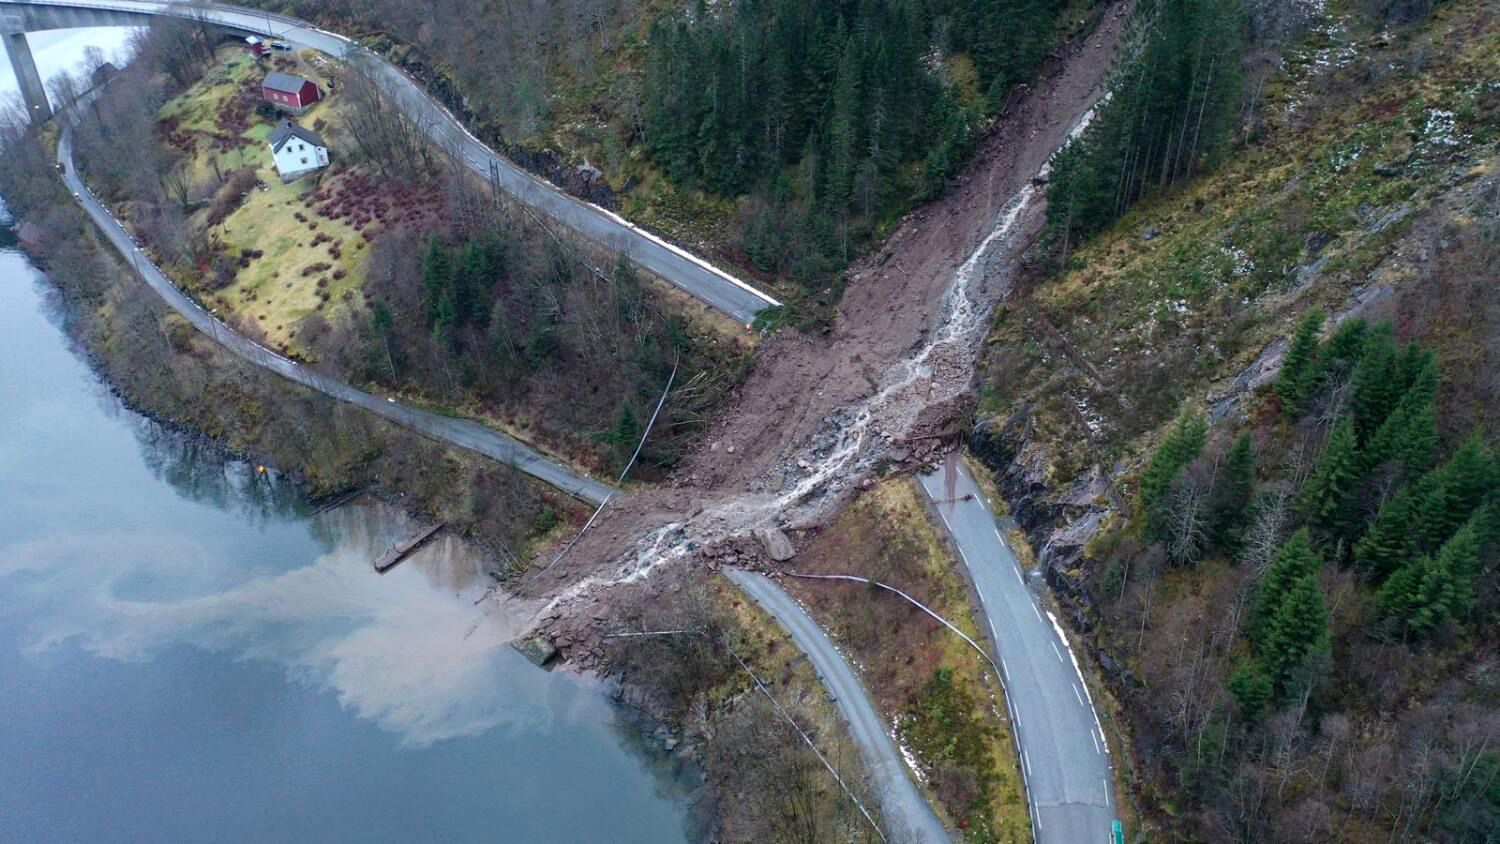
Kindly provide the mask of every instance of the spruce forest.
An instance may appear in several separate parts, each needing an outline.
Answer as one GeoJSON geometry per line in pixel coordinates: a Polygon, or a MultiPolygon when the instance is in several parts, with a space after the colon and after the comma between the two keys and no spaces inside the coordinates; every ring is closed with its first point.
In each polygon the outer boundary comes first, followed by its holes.
{"type": "Polygon", "coordinates": [[[806,283],[820,283],[861,251],[861,245],[911,206],[940,192],[1013,86],[1030,78],[1050,47],[1062,4],[1029,0],[749,0],[711,14],[701,2],[692,15],[656,22],[650,31],[643,111],[647,148],[653,160],[678,184],[698,187],[730,198],[749,193],[753,210],[744,237],[745,254],[760,271],[786,273],[806,283]],[[933,65],[934,42],[947,41],[967,55],[956,74],[933,65]]]}

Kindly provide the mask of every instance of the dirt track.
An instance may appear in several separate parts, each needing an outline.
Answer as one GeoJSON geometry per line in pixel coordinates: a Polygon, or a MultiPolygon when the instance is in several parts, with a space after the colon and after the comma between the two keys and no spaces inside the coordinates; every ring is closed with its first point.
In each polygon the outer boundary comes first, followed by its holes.
{"type": "MultiPolygon", "coordinates": [[[[900,385],[899,394],[886,401],[894,374],[940,332],[945,296],[960,271],[997,227],[997,218],[1029,185],[1102,91],[1129,7],[1124,2],[1106,11],[1092,34],[1049,60],[1038,82],[1009,109],[944,196],[910,213],[880,248],[854,265],[832,332],[823,337],[784,331],[759,347],[753,372],[720,413],[697,451],[674,478],[674,487],[618,498],[561,564],[520,587],[527,594],[549,594],[562,585],[610,581],[647,560],[620,556],[665,524],[682,525],[660,544],[698,543],[787,517],[771,509],[788,498],[784,490],[806,480],[843,431],[850,410],[878,397],[897,410],[882,406],[868,424],[890,445],[951,414],[971,384],[974,351],[962,343],[926,358],[917,383],[900,385]]],[[[975,270],[974,296],[983,313],[1007,294],[1017,261],[1039,232],[1046,212],[1039,190],[1022,206],[1009,232],[983,255],[975,270]]],[[[826,495],[823,485],[848,491],[856,480],[839,469],[810,497],[826,495]]],[[[849,463],[849,475],[864,464],[849,463]]],[[[570,595],[589,591],[575,586],[570,595]]]]}

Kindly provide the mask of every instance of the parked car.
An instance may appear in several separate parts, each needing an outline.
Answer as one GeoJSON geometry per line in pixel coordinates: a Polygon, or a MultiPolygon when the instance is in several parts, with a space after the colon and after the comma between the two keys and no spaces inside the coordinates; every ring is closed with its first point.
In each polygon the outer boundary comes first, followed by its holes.
{"type": "Polygon", "coordinates": [[[292,46],[287,42],[279,40],[274,40],[269,43],[272,49],[280,51],[292,51],[292,46]]]}

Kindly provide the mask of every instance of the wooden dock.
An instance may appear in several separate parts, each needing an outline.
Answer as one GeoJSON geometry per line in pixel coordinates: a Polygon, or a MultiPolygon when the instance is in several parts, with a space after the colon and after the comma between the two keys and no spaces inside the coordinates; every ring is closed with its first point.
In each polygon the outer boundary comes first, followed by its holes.
{"type": "Polygon", "coordinates": [[[326,500],[313,511],[312,515],[319,515],[342,506],[365,494],[364,489],[354,489],[338,495],[326,500]]]}
{"type": "Polygon", "coordinates": [[[428,541],[446,525],[440,522],[421,531],[409,538],[393,546],[374,563],[376,573],[384,574],[404,560],[412,553],[428,541]]]}

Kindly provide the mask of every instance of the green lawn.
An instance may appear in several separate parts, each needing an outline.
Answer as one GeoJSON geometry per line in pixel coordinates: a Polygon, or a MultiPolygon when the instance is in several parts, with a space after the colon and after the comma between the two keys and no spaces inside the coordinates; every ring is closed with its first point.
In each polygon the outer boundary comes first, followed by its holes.
{"type": "MultiPolygon", "coordinates": [[[[192,183],[209,191],[217,180],[216,174],[251,166],[267,190],[251,190],[243,205],[209,232],[206,207],[193,216],[191,223],[208,237],[226,245],[231,256],[251,249],[265,253],[240,270],[234,284],[212,294],[225,309],[252,318],[265,332],[272,345],[302,353],[296,338],[297,321],[320,310],[326,315],[339,307],[360,306],[355,291],[362,283],[366,240],[346,222],[319,218],[306,202],[319,183],[317,175],[284,185],[275,170],[266,139],[278,119],[249,112],[239,136],[251,142],[226,151],[215,143],[221,110],[273,67],[268,61],[256,62],[247,51],[231,46],[218,52],[222,62],[186,91],[162,105],[158,118],[176,121],[176,131],[193,135],[192,156],[184,163],[192,183]],[[317,263],[330,265],[327,269],[305,276],[302,269],[317,263]],[[340,256],[334,257],[333,246],[341,241],[340,256]],[[313,245],[321,234],[331,240],[313,245]],[[340,269],[344,278],[332,277],[340,269]]],[[[337,108],[324,100],[296,119],[301,125],[337,124],[337,108]]],[[[322,81],[317,68],[300,61],[297,73],[322,81]]],[[[323,181],[337,177],[340,168],[332,167],[322,173],[323,181]]]]}
{"type": "Polygon", "coordinates": [[[258,173],[269,189],[252,191],[245,204],[226,220],[219,237],[236,253],[244,249],[259,249],[265,254],[240,271],[235,283],[218,293],[232,310],[251,314],[273,343],[298,351],[295,333],[297,321],[321,309],[326,316],[335,307],[360,306],[355,292],[363,282],[364,237],[346,223],[317,217],[303,202],[318,184],[310,177],[285,185],[279,179],[268,160],[258,173]],[[302,268],[320,263],[332,265],[326,270],[305,277],[302,268]],[[318,226],[315,231],[294,216],[298,212],[318,226]],[[332,257],[332,244],[342,240],[341,257],[332,257]],[[325,234],[334,241],[312,245],[318,234],[325,234]],[[343,279],[332,278],[338,268],[347,273],[343,279]],[[330,296],[325,303],[320,294],[326,291],[330,296]],[[323,279],[326,287],[317,286],[323,279]]]}

